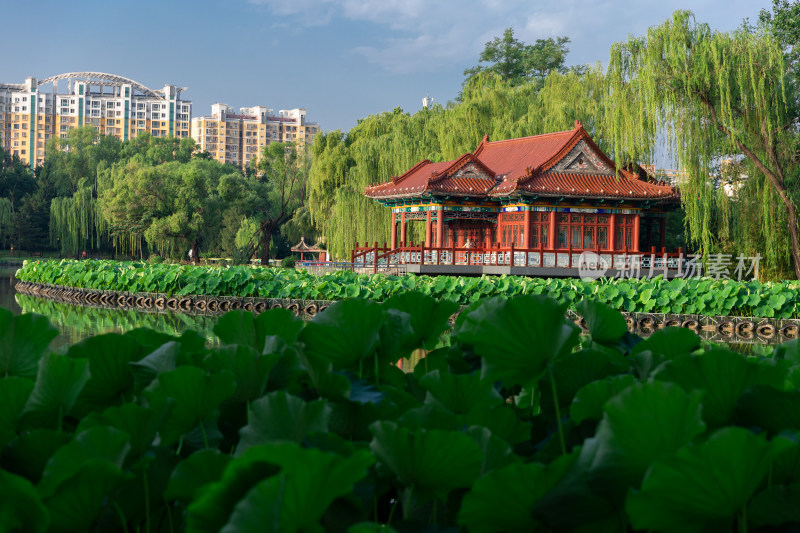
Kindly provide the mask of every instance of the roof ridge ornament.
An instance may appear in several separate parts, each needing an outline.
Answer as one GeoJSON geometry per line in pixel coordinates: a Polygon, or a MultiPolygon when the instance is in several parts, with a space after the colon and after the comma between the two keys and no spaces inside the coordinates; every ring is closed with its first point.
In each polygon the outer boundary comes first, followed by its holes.
{"type": "Polygon", "coordinates": [[[574,129],[579,129],[583,128],[581,121],[576,119],[574,123],[574,129]]]}

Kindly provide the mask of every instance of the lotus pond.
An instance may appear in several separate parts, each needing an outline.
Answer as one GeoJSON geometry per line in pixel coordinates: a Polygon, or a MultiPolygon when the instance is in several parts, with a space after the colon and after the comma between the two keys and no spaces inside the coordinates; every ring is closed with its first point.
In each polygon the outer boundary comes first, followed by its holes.
{"type": "Polygon", "coordinates": [[[588,298],[575,306],[587,321],[589,337],[564,317],[566,306],[542,294],[483,299],[462,312],[445,343],[441,337],[457,304],[408,291],[379,302],[363,299],[343,300],[306,323],[282,308],[257,315],[234,310],[213,325],[221,344],[209,347],[203,335],[189,331],[176,336],[145,329],[93,336],[56,355],[47,346],[58,331],[42,316],[0,310],[0,530],[44,532],[113,531],[398,531],[765,531],[786,530],[800,520],[800,346],[796,340],[750,358],[704,342],[690,330],[666,327],[645,340],[630,334],[620,313],[588,298]],[[408,374],[395,363],[420,348],[432,351],[408,374]]]}
{"type": "Polygon", "coordinates": [[[381,301],[401,293],[414,291],[463,305],[494,296],[510,297],[522,294],[546,294],[572,307],[584,298],[602,302],[622,311],[652,313],[791,318],[800,318],[800,282],[770,282],[719,280],[704,278],[681,279],[607,280],[549,279],[508,276],[491,276],[477,277],[361,275],[345,271],[316,276],[299,269],[236,267],[214,267],[89,260],[85,261],[60,260],[56,261],[29,261],[16,273],[19,280],[81,288],[180,295],[199,294],[203,295],[298,299],[303,300],[336,300],[361,297],[381,301]]]}
{"type": "Polygon", "coordinates": [[[171,335],[179,335],[185,331],[191,330],[196,331],[212,342],[218,341],[213,333],[213,326],[217,317],[189,315],[175,312],[148,313],[133,309],[97,308],[58,302],[16,293],[14,287],[16,280],[14,276],[17,269],[12,269],[0,269],[0,306],[11,311],[15,315],[26,313],[35,313],[45,316],[57,329],[60,333],[51,341],[50,348],[57,349],[77,343],[90,336],[108,332],[124,333],[140,327],[145,327],[171,335]]]}

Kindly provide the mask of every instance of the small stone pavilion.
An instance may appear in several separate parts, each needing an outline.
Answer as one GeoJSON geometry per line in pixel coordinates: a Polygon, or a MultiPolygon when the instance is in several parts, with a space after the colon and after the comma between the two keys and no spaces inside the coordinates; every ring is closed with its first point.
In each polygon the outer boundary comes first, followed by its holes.
{"type": "Polygon", "coordinates": [[[617,171],[614,162],[598,148],[578,120],[573,130],[494,142],[484,137],[474,152],[465,154],[456,160],[438,163],[423,160],[400,176],[392,177],[389,182],[366,188],[365,195],[392,209],[391,249],[406,246],[407,225],[411,221],[425,223],[425,246],[430,248],[527,249],[579,252],[583,250],[612,253],[649,252],[654,248],[661,254],[665,245],[665,213],[679,205],[679,193],[675,187],[655,180],[636,165],[617,171]]]}

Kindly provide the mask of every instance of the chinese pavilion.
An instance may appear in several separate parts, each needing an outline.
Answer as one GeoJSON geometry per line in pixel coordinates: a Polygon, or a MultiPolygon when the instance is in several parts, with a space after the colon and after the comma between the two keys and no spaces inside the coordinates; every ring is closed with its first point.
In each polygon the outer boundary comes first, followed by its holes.
{"type": "Polygon", "coordinates": [[[407,224],[411,221],[425,222],[425,245],[433,248],[523,249],[616,252],[662,251],[665,244],[665,213],[680,204],[677,188],[653,179],[636,164],[618,171],[613,161],[599,149],[577,120],[573,130],[494,142],[484,137],[474,152],[465,154],[456,160],[438,163],[423,160],[401,175],[385,183],[366,188],[365,195],[392,209],[391,249],[406,245],[407,224]]]}
{"type": "Polygon", "coordinates": [[[301,236],[301,242],[290,249],[290,251],[300,253],[300,260],[301,262],[305,261],[305,254],[311,254],[312,260],[313,262],[315,255],[319,261],[324,261],[327,252],[316,245],[310,246],[306,243],[305,244],[304,236],[301,236]]]}

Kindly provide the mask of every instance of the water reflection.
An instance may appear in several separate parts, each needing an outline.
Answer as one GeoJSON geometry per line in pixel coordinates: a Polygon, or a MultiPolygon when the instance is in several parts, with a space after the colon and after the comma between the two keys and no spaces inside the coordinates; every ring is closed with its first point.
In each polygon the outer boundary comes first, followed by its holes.
{"type": "Polygon", "coordinates": [[[51,342],[51,348],[55,350],[60,347],[74,344],[90,336],[106,333],[123,333],[139,327],[146,327],[171,335],[179,335],[190,329],[206,337],[212,343],[218,341],[212,330],[217,317],[192,315],[172,312],[145,312],[136,309],[96,308],[59,302],[17,293],[14,288],[16,268],[2,268],[0,272],[0,305],[10,310],[16,315],[27,313],[35,313],[43,315],[59,330],[59,335],[51,342]]]}

